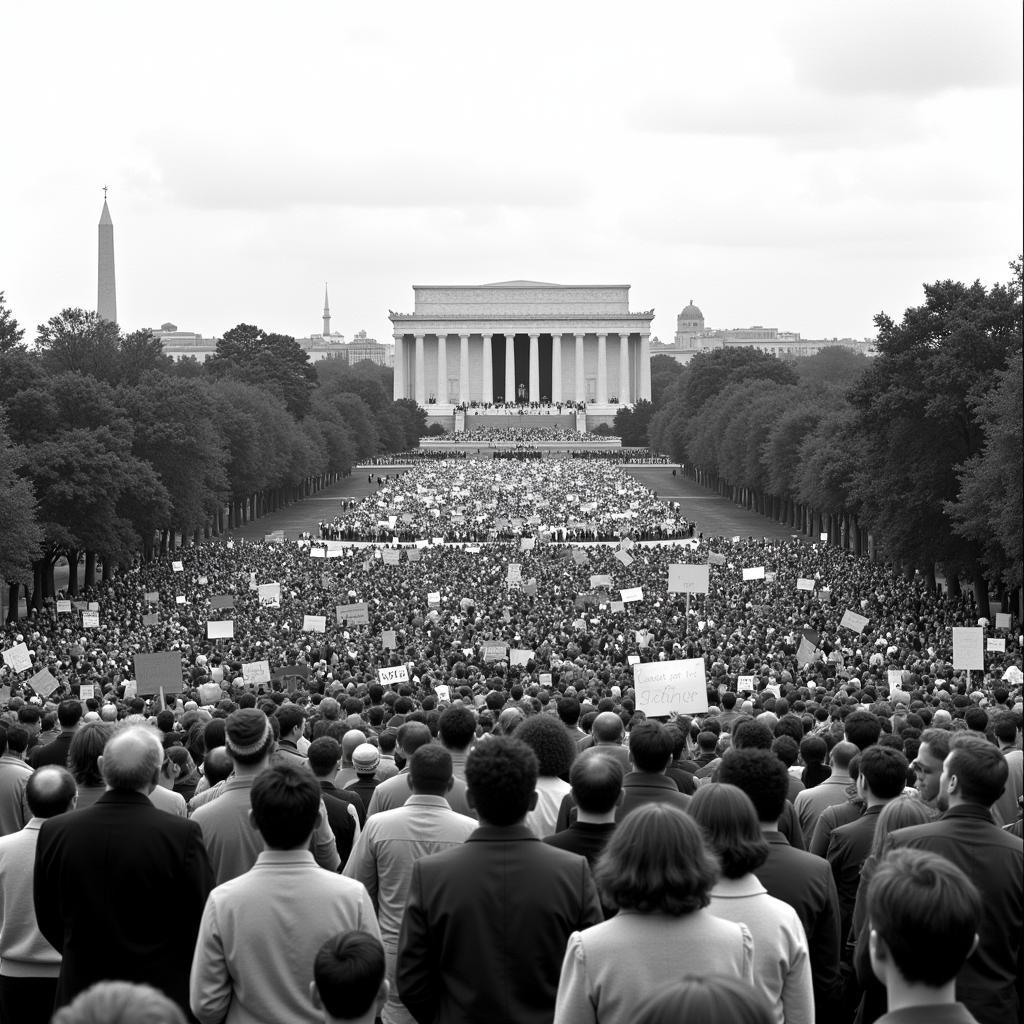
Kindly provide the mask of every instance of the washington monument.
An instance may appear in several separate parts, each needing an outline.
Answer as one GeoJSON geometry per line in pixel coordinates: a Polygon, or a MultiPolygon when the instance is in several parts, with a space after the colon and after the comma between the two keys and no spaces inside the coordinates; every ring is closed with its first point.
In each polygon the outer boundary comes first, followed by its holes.
{"type": "Polygon", "coordinates": [[[113,225],[106,199],[106,187],[104,187],[104,200],[98,228],[98,282],[97,315],[116,324],[117,320],[113,230],[113,225]]]}

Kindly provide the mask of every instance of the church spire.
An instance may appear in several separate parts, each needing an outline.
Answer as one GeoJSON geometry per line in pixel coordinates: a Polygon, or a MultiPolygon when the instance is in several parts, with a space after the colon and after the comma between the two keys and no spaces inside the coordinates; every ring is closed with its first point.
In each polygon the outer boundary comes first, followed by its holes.
{"type": "Polygon", "coordinates": [[[97,315],[116,324],[117,320],[113,232],[113,225],[106,198],[107,189],[104,185],[104,200],[98,227],[98,274],[97,315]]]}
{"type": "Polygon", "coordinates": [[[331,320],[328,297],[328,289],[326,281],[325,284],[325,293],[323,315],[323,335],[326,339],[330,334],[330,318],[331,320]]]}

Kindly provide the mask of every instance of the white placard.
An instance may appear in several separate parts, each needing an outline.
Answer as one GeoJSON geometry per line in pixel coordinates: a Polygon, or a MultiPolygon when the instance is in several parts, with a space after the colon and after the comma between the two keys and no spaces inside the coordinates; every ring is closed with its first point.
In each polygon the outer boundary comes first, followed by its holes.
{"type": "Polygon", "coordinates": [[[21,672],[29,670],[33,667],[31,658],[27,645],[23,642],[2,652],[3,661],[16,672],[21,672]]]}
{"type": "Polygon", "coordinates": [[[100,624],[99,612],[95,611],[82,611],[82,624],[83,628],[98,628],[100,624]]]}
{"type": "Polygon", "coordinates": [[[79,684],[79,701],[83,702],[87,700],[95,697],[95,687],[93,683],[79,684]]]}
{"type": "Polygon", "coordinates": [[[821,532],[819,535],[819,542],[827,542],[829,537],[828,532],[821,532]]]}
{"type": "Polygon", "coordinates": [[[536,537],[525,537],[520,539],[520,551],[529,551],[534,549],[536,541],[536,537]]]}
{"type": "Polygon", "coordinates": [[[259,602],[261,607],[268,607],[281,608],[281,585],[278,581],[273,583],[262,584],[258,586],[258,590],[259,602]]]}
{"type": "Polygon", "coordinates": [[[186,602],[186,597],[183,595],[177,595],[174,602],[178,605],[184,605],[186,602]]]}
{"type": "Polygon", "coordinates": [[[409,681],[408,671],[406,665],[400,665],[378,669],[378,680],[383,685],[390,685],[409,681]]]}
{"type": "Polygon", "coordinates": [[[428,606],[439,606],[441,602],[441,597],[440,592],[429,592],[427,595],[427,600],[428,606]]]}
{"type": "Polygon", "coordinates": [[[627,655],[627,663],[631,666],[637,665],[641,663],[641,659],[639,655],[635,654],[627,655]]]}
{"type": "Polygon", "coordinates": [[[704,659],[698,658],[671,661],[643,663],[633,667],[636,708],[649,716],[667,715],[673,712],[684,714],[706,713],[708,708],[704,659]]]}
{"type": "Polygon", "coordinates": [[[635,587],[620,590],[621,599],[623,604],[633,602],[643,601],[643,592],[642,587],[635,587]]]}
{"type": "Polygon", "coordinates": [[[508,566],[507,577],[508,583],[516,583],[521,581],[522,577],[522,567],[520,563],[510,563],[508,566]]]}
{"type": "Polygon", "coordinates": [[[1005,648],[1006,642],[1004,638],[987,638],[987,651],[993,653],[1005,653],[1005,648]]]}
{"type": "Polygon", "coordinates": [[[233,620],[207,620],[207,639],[222,639],[233,638],[233,620]]]}
{"type": "Polygon", "coordinates": [[[979,627],[952,627],[953,666],[955,670],[984,670],[983,629],[979,627]]]}
{"type": "Polygon", "coordinates": [[[208,585],[208,576],[200,576],[196,582],[200,585],[208,585]]]}
{"type": "Polygon", "coordinates": [[[303,632],[322,633],[326,633],[326,617],[318,615],[308,615],[304,615],[302,628],[303,632]]]}
{"type": "Polygon", "coordinates": [[[751,581],[765,578],[765,569],[762,565],[758,567],[744,568],[742,571],[742,579],[745,581],[751,581]]]}
{"type": "Polygon", "coordinates": [[[896,669],[887,669],[887,678],[890,689],[899,689],[902,685],[902,670],[896,669]]]}
{"type": "Polygon", "coordinates": [[[265,684],[270,685],[272,676],[270,666],[268,661],[257,661],[259,662],[245,663],[242,664],[242,674],[245,683],[254,685],[265,684]]]}
{"type": "Polygon", "coordinates": [[[534,650],[511,648],[509,652],[510,666],[521,665],[526,666],[529,661],[533,659],[535,653],[534,650]]]}
{"type": "Polygon", "coordinates": [[[797,579],[796,589],[799,591],[808,591],[813,592],[815,586],[815,582],[813,579],[801,578],[797,579]]]}
{"type": "Polygon", "coordinates": [[[614,600],[610,602],[610,611],[613,613],[620,613],[625,611],[625,606],[624,602],[620,601],[614,601],[614,600]]]}
{"type": "Polygon", "coordinates": [[[611,576],[604,574],[590,575],[590,589],[595,590],[601,588],[611,588],[611,576]]]}
{"type": "Polygon", "coordinates": [[[448,685],[442,684],[437,684],[434,688],[438,700],[442,702],[450,702],[450,690],[448,685]]]}
{"type": "Polygon", "coordinates": [[[172,561],[172,572],[183,572],[183,563],[180,561],[172,561]]]}
{"type": "Polygon", "coordinates": [[[72,612],[72,602],[69,600],[56,600],[56,610],[58,614],[63,613],[68,613],[72,612]]]}
{"type": "Polygon", "coordinates": [[[757,677],[753,675],[739,675],[737,681],[737,690],[748,690],[751,692],[755,691],[756,685],[757,677]]]}
{"type": "Polygon", "coordinates": [[[60,683],[53,676],[48,669],[44,668],[34,676],[29,679],[28,683],[37,694],[45,699],[59,687],[60,683]]]}
{"type": "Polygon", "coordinates": [[[623,564],[623,566],[628,567],[632,565],[635,560],[625,549],[621,549],[615,552],[614,557],[623,564]]]}
{"type": "Polygon", "coordinates": [[[995,618],[995,628],[1009,630],[1011,627],[1011,613],[996,613],[995,618]]]}
{"type": "Polygon", "coordinates": [[[840,622],[840,626],[847,628],[858,634],[862,633],[870,620],[866,617],[847,609],[840,622]]]}
{"type": "Polygon", "coordinates": [[[96,612],[100,611],[100,607],[99,602],[88,602],[87,606],[87,610],[96,612]]]}
{"type": "Polygon", "coordinates": [[[675,564],[669,564],[668,593],[690,593],[707,594],[709,587],[709,565],[675,564]]]}

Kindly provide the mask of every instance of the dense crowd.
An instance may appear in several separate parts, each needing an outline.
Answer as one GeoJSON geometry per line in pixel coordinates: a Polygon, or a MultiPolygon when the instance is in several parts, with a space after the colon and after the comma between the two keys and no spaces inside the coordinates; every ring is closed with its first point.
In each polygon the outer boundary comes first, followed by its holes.
{"type": "Polygon", "coordinates": [[[670,460],[666,455],[656,453],[645,447],[623,447],[610,450],[575,450],[571,452],[571,457],[575,459],[588,460],[602,460],[610,462],[618,462],[626,464],[668,464],[670,460]]]}
{"type": "Polygon", "coordinates": [[[563,415],[579,411],[586,411],[586,403],[565,401],[554,403],[548,401],[538,402],[519,402],[515,403],[498,401],[493,403],[474,402],[457,405],[457,409],[468,412],[469,415],[487,415],[496,414],[519,415],[563,415]]]}
{"type": "Polygon", "coordinates": [[[550,427],[495,426],[477,427],[468,427],[463,431],[428,440],[445,440],[458,443],[487,445],[497,443],[522,445],[543,442],[559,443],[616,444],[620,443],[620,438],[598,435],[557,425],[550,427]]]}
{"type": "Polygon", "coordinates": [[[990,641],[980,671],[954,667],[952,628],[979,625],[971,598],[931,592],[924,581],[828,545],[690,536],[693,523],[612,465],[564,462],[508,468],[473,461],[419,466],[344,509],[312,542],[206,544],[125,572],[81,595],[70,613],[51,607],[0,632],[0,836],[0,1023],[48,1021],[52,1006],[99,999],[167,1001],[203,1021],[388,1021],[642,1022],[695,1019],[869,1024],[894,1006],[948,990],[953,977],[972,1017],[928,1016],[929,1021],[1018,1019],[1024,845],[1020,842],[1022,645],[1018,631],[980,623],[990,641]],[[637,673],[684,659],[703,665],[696,708],[661,719],[646,717],[637,673]],[[707,566],[707,593],[670,593],[671,565],[707,566]],[[170,651],[175,668],[157,687],[135,656],[170,651]],[[156,986],[157,992],[85,989],[110,978],[156,986]]]}

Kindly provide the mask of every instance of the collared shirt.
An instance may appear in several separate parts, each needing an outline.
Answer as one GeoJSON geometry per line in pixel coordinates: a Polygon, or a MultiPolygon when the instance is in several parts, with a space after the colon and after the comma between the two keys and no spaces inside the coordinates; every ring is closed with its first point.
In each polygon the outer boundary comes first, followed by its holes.
{"type": "Polygon", "coordinates": [[[977,1018],[972,1015],[961,1002],[950,1004],[930,1004],[907,1007],[886,1013],[876,1019],[876,1024],[978,1024],[977,1018]]]}
{"type": "Polygon", "coordinates": [[[384,944],[396,948],[414,864],[423,857],[463,843],[478,826],[477,820],[453,812],[443,796],[413,794],[401,808],[376,814],[369,820],[344,869],[344,874],[363,883],[376,905],[384,944]]]}

